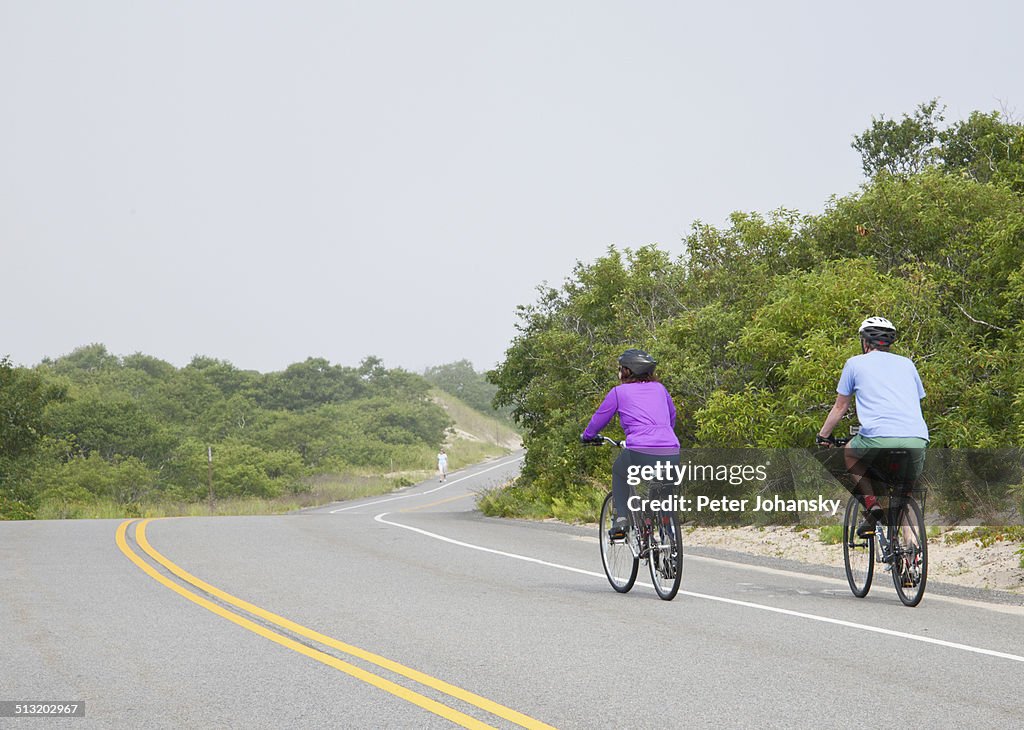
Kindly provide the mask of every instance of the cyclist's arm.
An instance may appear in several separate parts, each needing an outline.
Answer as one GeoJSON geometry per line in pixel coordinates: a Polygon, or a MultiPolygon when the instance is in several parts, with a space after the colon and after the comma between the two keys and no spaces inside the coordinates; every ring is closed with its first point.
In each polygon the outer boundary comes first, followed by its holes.
{"type": "Polygon", "coordinates": [[[852,395],[847,395],[837,394],[836,400],[823,425],[819,432],[819,436],[826,437],[830,436],[835,427],[849,409],[852,399],[852,395]]]}
{"type": "Polygon", "coordinates": [[[609,423],[616,413],[618,406],[618,402],[616,389],[614,387],[606,396],[602,403],[592,417],[581,438],[585,440],[590,440],[596,437],[601,430],[609,423]]]}

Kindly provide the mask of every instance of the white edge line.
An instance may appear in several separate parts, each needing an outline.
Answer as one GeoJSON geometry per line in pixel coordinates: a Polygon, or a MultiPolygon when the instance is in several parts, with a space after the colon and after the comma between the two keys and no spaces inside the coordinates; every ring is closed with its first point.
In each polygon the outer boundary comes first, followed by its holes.
{"type": "Polygon", "coordinates": [[[439,540],[463,547],[489,553],[564,570],[584,575],[604,578],[603,574],[550,562],[539,559],[464,542],[414,527],[382,519],[390,513],[385,512],[375,516],[374,520],[380,523],[409,530],[439,540]]]}
{"type": "Polygon", "coordinates": [[[421,492],[400,495],[365,503],[361,503],[340,508],[330,511],[329,514],[335,514],[363,507],[367,507],[392,501],[406,498],[423,496],[431,494],[467,479],[480,475],[523,459],[523,456],[518,456],[494,465],[488,468],[442,484],[441,486],[421,492]]]}
{"type": "MultiPolygon", "coordinates": [[[[803,580],[814,581],[836,585],[842,585],[841,589],[837,588],[836,592],[845,594],[848,585],[844,579],[789,569],[776,568],[726,559],[688,553],[685,558],[686,562],[706,562],[719,564],[734,569],[787,577],[793,577],[803,580]]],[[[955,596],[929,593],[929,602],[941,602],[957,604],[1009,615],[1024,616],[1024,606],[1011,604],[992,603],[955,596]]],[[[578,535],[573,538],[596,545],[599,541],[597,537],[592,535],[578,535]]],[[[701,548],[707,547],[714,548],[718,546],[697,545],[701,548]]]]}
{"type": "MultiPolygon", "coordinates": [[[[945,647],[1024,663],[1024,656],[1017,655],[972,646],[869,625],[750,602],[688,591],[680,590],[681,595],[806,619],[945,647]]],[[[408,530],[458,546],[576,573],[605,579],[604,574],[481,546],[457,540],[418,528],[382,519],[390,513],[385,512],[375,516],[374,520],[380,523],[408,530]]]]}
{"type": "MultiPolygon", "coordinates": [[[[795,577],[801,579],[836,584],[840,584],[843,589],[838,591],[843,594],[847,589],[847,583],[844,579],[787,569],[775,568],[720,558],[687,554],[686,561],[709,562],[725,565],[732,568],[782,576],[795,577]]],[[[953,596],[929,593],[929,602],[941,602],[952,603],[1010,615],[1024,616],[1024,606],[1008,604],[992,603],[953,596]]],[[[595,544],[599,541],[595,536],[592,540],[595,544]]]]}

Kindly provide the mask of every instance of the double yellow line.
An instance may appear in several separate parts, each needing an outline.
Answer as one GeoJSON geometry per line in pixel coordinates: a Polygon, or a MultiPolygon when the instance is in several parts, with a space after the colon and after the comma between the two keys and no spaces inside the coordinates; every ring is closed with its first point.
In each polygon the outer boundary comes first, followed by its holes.
{"type": "Polygon", "coordinates": [[[198,589],[267,622],[406,678],[525,728],[553,730],[552,726],[456,686],[383,657],[322,634],[233,596],[193,576],[155,550],[146,539],[146,528],[151,519],[139,521],[127,520],[120,524],[116,533],[116,542],[121,551],[134,563],[156,581],[196,604],[258,635],[365,682],[466,728],[480,729],[493,727],[469,715],[325,652],[313,648],[263,626],[192,591],[162,574],[132,549],[127,540],[128,529],[135,522],[135,541],[145,553],[175,576],[198,589]]]}

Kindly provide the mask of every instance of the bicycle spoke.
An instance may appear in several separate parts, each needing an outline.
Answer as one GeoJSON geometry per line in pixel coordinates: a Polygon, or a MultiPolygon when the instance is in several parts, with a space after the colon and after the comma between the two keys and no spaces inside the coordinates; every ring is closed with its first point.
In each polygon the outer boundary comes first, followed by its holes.
{"type": "Polygon", "coordinates": [[[618,592],[624,593],[629,591],[635,582],[639,563],[629,542],[635,539],[634,530],[629,530],[625,538],[612,541],[609,534],[615,519],[614,505],[611,492],[609,493],[602,507],[599,529],[599,537],[602,561],[606,575],[612,587],[618,592]]]}
{"type": "Polygon", "coordinates": [[[918,605],[923,596],[927,577],[927,539],[922,512],[916,501],[908,497],[906,501],[898,510],[898,516],[892,531],[893,555],[893,578],[897,593],[904,604],[911,607],[918,605]]]}
{"type": "Polygon", "coordinates": [[[673,513],[652,516],[652,526],[650,536],[649,566],[653,584],[659,596],[665,600],[672,600],[678,592],[681,581],[683,555],[680,530],[677,516],[673,513]]]}
{"type": "Polygon", "coordinates": [[[843,543],[845,571],[851,590],[856,597],[863,598],[869,592],[873,576],[875,544],[875,537],[859,537],[856,533],[857,528],[867,515],[857,498],[851,498],[848,502],[843,525],[843,543]]]}

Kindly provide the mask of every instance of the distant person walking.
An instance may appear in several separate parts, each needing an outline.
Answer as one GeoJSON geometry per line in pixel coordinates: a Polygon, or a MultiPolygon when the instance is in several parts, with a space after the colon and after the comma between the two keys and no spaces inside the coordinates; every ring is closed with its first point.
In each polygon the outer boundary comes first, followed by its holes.
{"type": "Polygon", "coordinates": [[[439,482],[443,483],[446,481],[448,468],[448,458],[443,447],[437,455],[439,478],[439,482]]]}

